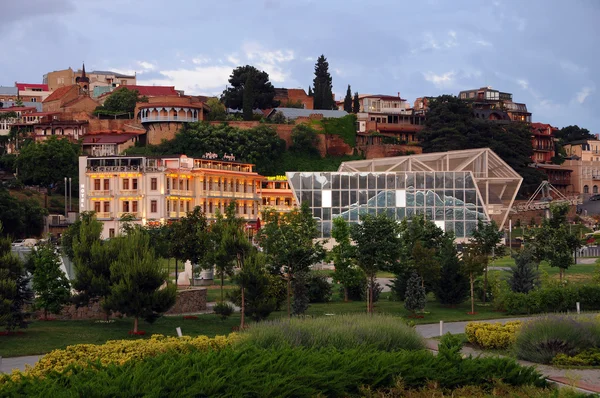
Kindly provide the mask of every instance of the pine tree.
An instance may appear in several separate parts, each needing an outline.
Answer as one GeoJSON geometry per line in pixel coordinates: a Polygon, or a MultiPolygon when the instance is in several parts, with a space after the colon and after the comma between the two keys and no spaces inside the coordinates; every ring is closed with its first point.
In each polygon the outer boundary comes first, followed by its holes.
{"type": "Polygon", "coordinates": [[[32,285],[36,295],[34,302],[35,308],[44,310],[44,319],[47,319],[48,312],[58,314],[61,310],[63,305],[68,304],[70,297],[70,284],[65,274],[60,268],[60,258],[51,245],[44,245],[32,253],[31,260],[33,275],[32,285]]]}
{"type": "MultiPolygon", "coordinates": [[[[27,327],[26,314],[23,309],[25,305],[32,299],[33,294],[30,288],[28,287],[29,279],[26,275],[23,263],[18,256],[11,253],[11,247],[12,243],[9,237],[0,237],[0,326],[4,326],[7,331],[11,331],[17,328],[23,328],[27,327]]],[[[2,226],[0,222],[0,234],[2,231],[2,226]]]]}
{"type": "Polygon", "coordinates": [[[309,86],[308,91],[308,96],[311,97],[313,96],[312,86],[309,86]]]}
{"type": "Polygon", "coordinates": [[[440,303],[453,306],[463,302],[469,297],[469,282],[467,277],[461,271],[461,266],[454,243],[450,241],[445,242],[440,251],[440,260],[441,266],[440,275],[435,292],[435,294],[440,303]]]}
{"type": "Polygon", "coordinates": [[[422,278],[415,272],[413,272],[412,275],[407,282],[406,298],[404,304],[406,309],[414,314],[418,311],[422,311],[425,307],[426,303],[426,293],[422,283],[422,278]]]}
{"type": "Polygon", "coordinates": [[[346,111],[348,113],[352,113],[352,98],[351,87],[352,86],[348,85],[347,92],[344,101],[344,111],[346,111]]]}
{"type": "Polygon", "coordinates": [[[314,100],[314,109],[319,109],[328,110],[335,109],[335,103],[332,91],[332,79],[328,70],[329,64],[323,54],[318,59],[315,68],[315,77],[313,81],[314,90],[313,94],[314,100]]]}
{"type": "Polygon", "coordinates": [[[355,114],[360,112],[360,103],[359,96],[358,92],[355,92],[353,100],[352,111],[355,114]]]}
{"type": "Polygon", "coordinates": [[[150,244],[148,234],[138,230],[133,230],[129,235],[115,239],[112,243],[118,248],[117,257],[110,267],[113,284],[110,290],[110,294],[106,300],[107,307],[130,317],[134,317],[133,334],[138,333],[138,321],[141,317],[148,322],[153,322],[176,303],[176,286],[168,284],[163,288],[168,278],[168,273],[162,265],[161,261],[155,256],[150,244]]]}
{"type": "Polygon", "coordinates": [[[515,266],[510,268],[509,273],[508,284],[513,292],[522,293],[527,293],[535,288],[539,283],[539,273],[536,271],[538,264],[535,258],[533,251],[525,247],[520,253],[513,255],[515,262],[515,266]]]}

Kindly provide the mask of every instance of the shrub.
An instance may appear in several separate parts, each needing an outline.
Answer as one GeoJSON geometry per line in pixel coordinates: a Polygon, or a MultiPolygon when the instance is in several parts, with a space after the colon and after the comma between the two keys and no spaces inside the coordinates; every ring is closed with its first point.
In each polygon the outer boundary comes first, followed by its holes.
{"type": "MultiPolygon", "coordinates": [[[[360,280],[357,284],[348,286],[348,299],[352,301],[366,301],[367,293],[367,287],[370,282],[365,278],[360,280]]],[[[379,302],[379,297],[383,289],[383,288],[379,283],[375,281],[373,287],[373,302],[379,302]]],[[[343,299],[343,290],[340,295],[343,299]]]]}
{"type": "Polygon", "coordinates": [[[267,396],[280,397],[357,396],[364,385],[376,389],[395,386],[399,374],[405,388],[420,388],[434,384],[442,388],[452,389],[474,384],[488,392],[492,391],[500,379],[506,385],[547,387],[547,383],[533,367],[523,367],[510,358],[468,358],[450,362],[444,356],[437,356],[425,350],[413,351],[385,352],[356,349],[341,351],[332,348],[319,350],[292,348],[263,350],[255,347],[247,347],[240,350],[227,349],[219,351],[195,352],[183,355],[173,352],[138,362],[130,362],[120,366],[113,364],[92,369],[73,366],[66,372],[49,374],[44,380],[28,377],[21,380],[6,382],[1,392],[6,396],[63,396],[68,392],[78,396],[170,396],[187,397],[210,396],[267,396]]]}
{"type": "Polygon", "coordinates": [[[213,309],[215,313],[215,314],[219,315],[222,320],[224,320],[228,318],[234,311],[234,307],[230,303],[224,302],[218,302],[218,303],[214,305],[213,309]]]}
{"type": "Polygon", "coordinates": [[[563,354],[559,354],[552,359],[552,364],[559,366],[600,366],[600,348],[590,348],[583,351],[574,356],[570,356],[563,354]]]}
{"type": "Polygon", "coordinates": [[[574,311],[576,307],[576,302],[580,302],[581,308],[587,311],[600,310],[600,286],[594,285],[574,285],[576,286],[554,287],[546,287],[532,291],[526,294],[522,293],[506,292],[503,296],[506,311],[510,314],[528,314],[558,312],[574,311]]]}
{"type": "Polygon", "coordinates": [[[222,349],[232,344],[237,338],[238,334],[231,334],[227,336],[218,336],[211,338],[204,336],[191,337],[187,336],[181,337],[166,337],[162,335],[152,335],[150,339],[122,340],[112,340],[100,345],[88,344],[81,344],[68,346],[64,349],[54,350],[44,356],[32,367],[28,366],[24,374],[34,376],[43,376],[53,372],[61,372],[75,365],[85,367],[95,364],[105,365],[112,364],[121,365],[130,361],[138,361],[145,358],[168,352],[188,353],[197,350],[202,351],[222,349]]]}
{"type": "Polygon", "coordinates": [[[241,342],[252,344],[265,349],[288,346],[313,348],[334,347],[338,349],[349,349],[363,347],[385,351],[424,349],[423,341],[416,331],[405,324],[400,318],[380,315],[373,316],[365,315],[341,315],[339,316],[323,317],[308,319],[279,320],[253,325],[248,331],[243,333],[241,342]]]}
{"type": "Polygon", "coordinates": [[[331,301],[332,289],[332,285],[328,281],[327,276],[314,273],[310,273],[308,280],[308,285],[309,303],[325,303],[331,301]]]}
{"type": "Polygon", "coordinates": [[[487,349],[506,349],[513,345],[516,339],[517,332],[521,326],[521,321],[515,321],[513,322],[508,322],[505,324],[497,323],[475,322],[471,322],[467,324],[465,331],[468,341],[481,347],[487,349]]]}
{"type": "Polygon", "coordinates": [[[518,358],[538,363],[550,363],[554,357],[560,354],[564,354],[568,356],[574,356],[586,349],[600,346],[600,326],[591,320],[566,316],[549,316],[526,323],[517,335],[515,343],[515,352],[518,358]]]}

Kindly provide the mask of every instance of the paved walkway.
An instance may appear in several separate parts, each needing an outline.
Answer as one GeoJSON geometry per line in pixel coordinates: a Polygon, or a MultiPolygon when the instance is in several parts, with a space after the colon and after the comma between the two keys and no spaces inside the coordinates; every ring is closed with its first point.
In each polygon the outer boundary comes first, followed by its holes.
{"type": "Polygon", "coordinates": [[[11,373],[13,369],[25,370],[25,365],[33,366],[43,355],[36,355],[34,356],[27,356],[8,358],[0,358],[0,373],[11,373]]]}

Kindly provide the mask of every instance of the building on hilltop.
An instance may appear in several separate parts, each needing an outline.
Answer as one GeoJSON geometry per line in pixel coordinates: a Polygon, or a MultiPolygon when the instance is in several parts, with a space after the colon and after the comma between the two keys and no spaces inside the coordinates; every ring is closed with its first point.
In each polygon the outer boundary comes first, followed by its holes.
{"type": "Polygon", "coordinates": [[[597,139],[593,140],[585,140],[575,141],[563,146],[568,159],[560,166],[564,169],[568,169],[572,170],[571,179],[573,192],[579,194],[583,194],[586,199],[591,195],[600,193],[600,140],[597,139]]]}
{"type": "Polygon", "coordinates": [[[523,178],[488,148],[474,149],[346,162],[342,163],[337,172],[288,172],[287,177],[297,202],[301,204],[306,201],[317,221],[321,237],[326,238],[331,236],[332,220],[339,216],[353,224],[358,223],[361,214],[386,214],[399,220],[421,214],[445,231],[453,231],[460,242],[473,235],[479,220],[496,222],[501,230],[504,226],[523,178]]]}
{"type": "Polygon", "coordinates": [[[18,91],[18,96],[22,102],[41,102],[45,99],[51,94],[48,88],[48,84],[39,84],[19,83],[15,82],[15,86],[18,91]]]}
{"type": "MultiPolygon", "coordinates": [[[[85,74],[89,80],[88,88],[90,93],[93,97],[98,97],[108,89],[112,89],[121,85],[133,85],[137,84],[136,75],[131,75],[108,71],[92,71],[85,74]]],[[[77,78],[82,76],[84,67],[80,70],[76,71],[69,67],[68,69],[60,70],[47,73],[43,77],[43,83],[48,85],[49,91],[53,91],[61,87],[68,86],[75,84],[77,78]]]]}
{"type": "Polygon", "coordinates": [[[249,225],[253,225],[258,221],[261,202],[260,190],[263,178],[253,170],[253,164],[235,162],[232,155],[222,157],[233,161],[219,159],[214,153],[208,153],[202,158],[189,158],[184,155],[178,156],[151,157],[137,156],[118,156],[96,157],[80,156],[79,161],[79,175],[80,191],[79,211],[95,211],[97,218],[104,223],[102,238],[114,237],[122,226],[121,219],[125,216],[132,216],[135,223],[140,225],[160,224],[183,217],[199,205],[207,218],[215,221],[217,209],[223,214],[230,201],[236,200],[236,215],[245,219],[249,225]]]}
{"type": "Polygon", "coordinates": [[[294,105],[300,105],[304,109],[314,109],[314,98],[308,95],[304,89],[275,88],[275,95],[274,100],[275,100],[280,102],[279,107],[286,108],[293,104],[294,105]]]}
{"type": "Polygon", "coordinates": [[[512,94],[495,90],[490,87],[480,87],[482,88],[462,91],[459,94],[459,98],[470,102],[473,110],[473,114],[475,118],[503,122],[531,122],[531,113],[528,112],[526,104],[514,102],[512,94]]]}
{"type": "Polygon", "coordinates": [[[18,89],[17,87],[7,86],[0,86],[0,103],[4,104],[0,107],[9,107],[4,105],[5,102],[13,102],[17,100],[18,98],[18,89]]]}
{"type": "Polygon", "coordinates": [[[270,120],[274,117],[276,113],[280,112],[288,120],[295,120],[299,118],[309,118],[319,116],[325,118],[338,118],[346,116],[348,114],[342,110],[315,110],[311,109],[291,108],[274,108],[268,112],[266,118],[270,120]]]}
{"type": "Polygon", "coordinates": [[[124,132],[94,132],[94,134],[89,134],[83,137],[82,144],[82,153],[89,156],[113,156],[121,154],[127,149],[134,146],[139,140],[141,133],[138,131],[128,131],[124,132]]]}
{"type": "Polygon", "coordinates": [[[0,114],[14,113],[15,117],[9,117],[0,119],[0,136],[5,136],[9,134],[10,130],[13,126],[21,121],[21,119],[29,114],[36,112],[36,107],[31,107],[24,106],[22,107],[14,107],[0,108],[0,114]]]}

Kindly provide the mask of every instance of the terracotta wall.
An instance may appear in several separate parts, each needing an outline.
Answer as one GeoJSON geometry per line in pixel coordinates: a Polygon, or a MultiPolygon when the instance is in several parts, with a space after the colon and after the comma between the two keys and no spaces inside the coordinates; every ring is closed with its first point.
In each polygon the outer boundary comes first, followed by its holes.
{"type": "Polygon", "coordinates": [[[172,140],[175,136],[176,132],[181,128],[181,123],[174,123],[170,122],[166,123],[152,123],[147,126],[147,143],[149,144],[156,145],[160,144],[164,140],[172,140]]]}
{"type": "Polygon", "coordinates": [[[358,148],[361,150],[367,159],[379,158],[388,157],[399,156],[403,155],[408,151],[418,154],[422,153],[422,148],[418,146],[403,145],[385,144],[379,145],[363,145],[358,148]]]}
{"type": "Polygon", "coordinates": [[[143,126],[138,122],[134,119],[90,119],[89,124],[89,129],[90,133],[101,131],[115,131],[119,132],[137,130],[135,127],[144,130],[143,126]]]}

